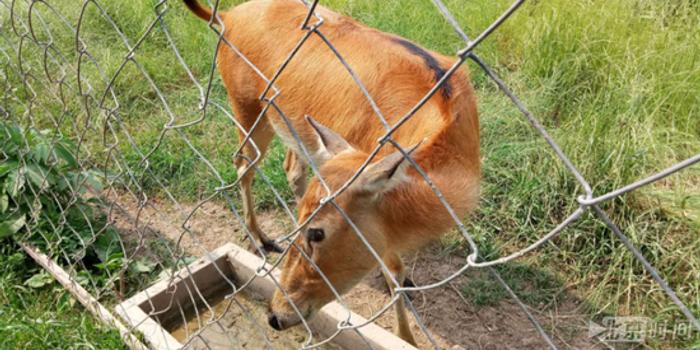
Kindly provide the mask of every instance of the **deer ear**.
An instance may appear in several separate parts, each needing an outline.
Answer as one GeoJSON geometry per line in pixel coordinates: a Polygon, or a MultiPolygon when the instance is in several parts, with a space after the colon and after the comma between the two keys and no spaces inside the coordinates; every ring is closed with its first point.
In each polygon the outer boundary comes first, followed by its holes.
{"type": "MultiPolygon", "coordinates": [[[[366,169],[357,181],[358,185],[365,191],[376,193],[380,193],[388,191],[394,188],[408,179],[406,175],[406,170],[410,164],[399,150],[386,156],[376,163],[366,169]]],[[[419,143],[405,150],[409,156],[420,144],[419,143]]]]}
{"type": "Polygon", "coordinates": [[[353,150],[352,146],[341,136],[332,130],[326,127],[307,115],[306,120],[311,126],[315,133],[319,144],[318,151],[314,158],[315,161],[320,165],[334,156],[348,150],[353,150]]]}

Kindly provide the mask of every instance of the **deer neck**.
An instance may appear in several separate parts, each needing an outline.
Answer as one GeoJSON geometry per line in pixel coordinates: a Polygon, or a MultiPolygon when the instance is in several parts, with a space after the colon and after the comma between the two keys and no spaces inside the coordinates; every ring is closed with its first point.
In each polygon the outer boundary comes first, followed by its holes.
{"type": "Polygon", "coordinates": [[[400,251],[414,249],[427,243],[456,225],[455,218],[462,220],[470,210],[474,208],[478,199],[478,193],[480,173],[479,144],[479,128],[475,109],[472,113],[457,114],[426,140],[426,144],[418,148],[412,156],[415,161],[427,176],[429,182],[415,169],[409,170],[409,181],[386,195],[382,203],[381,209],[388,241],[400,251]],[[451,212],[446,208],[445,203],[451,208],[451,212]]]}

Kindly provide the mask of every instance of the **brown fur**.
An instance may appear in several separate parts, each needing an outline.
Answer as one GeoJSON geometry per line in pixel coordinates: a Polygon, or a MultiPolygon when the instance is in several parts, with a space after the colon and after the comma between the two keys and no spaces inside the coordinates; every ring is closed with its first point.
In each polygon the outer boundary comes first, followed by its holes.
{"type": "MultiPolygon", "coordinates": [[[[318,134],[303,118],[309,115],[347,140],[352,148],[323,162],[320,173],[335,191],[357,170],[386,131],[361,91],[335,56],[317,35],[312,34],[275,83],[281,93],[275,100],[300,136],[305,146],[313,153],[321,152],[318,134]]],[[[404,125],[392,136],[404,148],[423,141],[411,156],[428,174],[458,215],[463,216],[477,204],[480,171],[479,148],[479,129],[475,97],[466,70],[457,70],[449,80],[450,93],[437,93],[404,125]]],[[[405,275],[399,254],[419,248],[454,226],[454,222],[431,189],[412,167],[401,166],[400,172],[403,178],[393,180],[379,190],[368,185],[370,175],[364,175],[335,201],[357,225],[400,282],[405,275]]],[[[320,30],[343,56],[365,85],[391,126],[422,98],[435,83],[435,71],[426,66],[425,60],[395,42],[400,37],[378,31],[319,6],[316,11],[325,21],[320,30]]],[[[259,0],[245,3],[221,15],[225,30],[224,37],[268,77],[272,77],[305,32],[299,27],[309,11],[299,0],[259,0]]],[[[301,236],[296,242],[314,261],[340,293],[346,292],[378,264],[350,226],[331,205],[326,205],[307,227],[324,226],[328,237],[320,243],[307,243],[301,236]]],[[[272,300],[272,310],[287,327],[314,312],[335,297],[319,275],[293,247],[284,261],[281,285],[304,315],[296,315],[279,291],[272,300]]],[[[267,84],[235,52],[224,45],[216,58],[235,116],[246,129],[252,126],[264,106],[259,98],[267,84]]],[[[279,114],[271,108],[251,137],[263,154],[275,132],[279,135],[290,149],[285,167],[298,195],[304,194],[299,203],[299,223],[304,222],[327,194],[315,178],[304,192],[304,159],[279,114]]],[[[258,155],[250,145],[245,145],[243,158],[236,161],[239,171],[244,173],[242,181],[244,209],[248,227],[265,242],[267,238],[256,225],[250,192],[252,172],[245,173],[250,161],[258,155]]],[[[412,342],[402,308],[397,304],[400,336],[412,342]]],[[[428,51],[445,70],[454,63],[455,59],[428,51]]],[[[197,15],[208,20],[207,12],[191,0],[186,2],[197,15]]],[[[387,144],[380,153],[378,159],[397,150],[387,144]]]]}

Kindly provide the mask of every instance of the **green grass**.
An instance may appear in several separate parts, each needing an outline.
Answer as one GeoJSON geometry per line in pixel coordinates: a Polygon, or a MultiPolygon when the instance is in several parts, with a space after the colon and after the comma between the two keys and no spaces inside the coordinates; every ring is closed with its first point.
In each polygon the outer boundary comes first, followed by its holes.
{"type": "MultiPolygon", "coordinates": [[[[495,269],[501,277],[521,300],[527,304],[538,307],[549,304],[562,289],[562,283],[553,275],[543,270],[526,265],[517,263],[498,266],[495,269]]],[[[462,287],[462,295],[475,306],[495,306],[504,301],[510,300],[510,296],[493,275],[486,270],[475,270],[466,274],[468,280],[462,287]]]]}
{"type": "Polygon", "coordinates": [[[103,326],[81,307],[74,305],[75,301],[68,293],[49,277],[46,280],[48,284],[39,288],[33,288],[27,285],[26,281],[43,270],[22,253],[18,246],[3,240],[0,244],[0,349],[127,349],[118,333],[103,326]]]}
{"type": "MultiPolygon", "coordinates": [[[[477,49],[540,120],[598,194],[605,193],[700,152],[700,7],[696,1],[600,0],[526,2],[521,9],[477,49]]],[[[526,246],[550,230],[576,208],[575,198],[583,190],[525,119],[475,65],[468,63],[478,95],[481,118],[483,164],[482,204],[467,223],[479,242],[489,243],[498,257],[526,246]]],[[[155,147],[163,126],[170,120],[155,92],[133,63],[128,63],[113,84],[123,126],[116,131],[124,162],[136,170],[134,175],[149,192],[162,192],[161,183],[178,199],[191,202],[211,195],[217,186],[234,181],[237,175],[230,158],[236,148],[235,126],[225,114],[211,108],[205,121],[194,126],[166,132],[160,146],[150,155],[147,169],[140,162],[140,153],[126,142],[127,130],[143,154],[155,147]],[[183,135],[210,161],[216,173],[207,167],[182,139],[183,135]]],[[[648,275],[605,226],[587,215],[522,263],[567,283],[588,301],[590,315],[614,314],[645,315],[662,320],[683,319],[648,275]]],[[[695,313],[700,315],[700,167],[695,167],[603,205],[605,210],[668,280],[695,313]]],[[[464,45],[428,1],[326,0],[323,4],[382,30],[397,33],[437,51],[452,55],[464,45]]],[[[198,119],[199,93],[181,67],[158,26],[136,51],[136,58],[153,79],[170,106],[175,125],[198,119]]],[[[206,83],[216,39],[205,23],[191,16],[178,1],[170,1],[165,20],[183,57],[201,83],[206,83]]],[[[118,69],[127,50],[108,23],[100,19],[94,6],[88,6],[82,31],[84,42],[110,78],[118,69]]],[[[152,1],[105,2],[106,8],[133,45],[155,18],[152,1]]],[[[510,5],[510,1],[449,1],[445,3],[473,38],[510,5]]],[[[281,166],[284,148],[276,141],[262,169],[287,200],[292,200],[281,166]]],[[[79,101],[57,102],[55,91],[39,97],[48,112],[58,116],[65,106],[85,119],[79,101]]],[[[76,61],[72,34],[56,25],[53,40],[72,62],[76,61]]],[[[37,85],[45,81],[43,67],[36,61],[41,51],[26,44],[23,53],[27,68],[37,76],[37,85]]],[[[259,208],[276,207],[273,196],[259,180],[254,188],[259,208]]],[[[225,91],[216,73],[210,98],[226,106],[225,91]]],[[[59,2],[55,6],[75,24],[79,7],[59,2]]],[[[466,247],[452,235],[442,241],[462,255],[466,247]]],[[[10,110],[21,116],[27,109],[19,104],[10,102],[10,110]]],[[[101,135],[92,135],[87,142],[100,150],[101,135]]],[[[84,76],[95,77],[95,69],[86,64],[83,69],[84,76]]],[[[94,91],[102,91],[107,84],[94,79],[94,91]]],[[[93,101],[94,118],[104,118],[93,101]]],[[[98,150],[92,157],[104,160],[105,153],[98,150]]],[[[66,130],[72,128],[69,118],[61,126],[66,130]]],[[[115,108],[115,101],[107,101],[104,108],[115,108]]],[[[238,1],[222,1],[223,9],[238,1]]],[[[517,283],[517,276],[511,275],[508,282],[517,283]]],[[[48,14],[39,2],[37,11],[48,14]]],[[[464,290],[479,290],[467,284],[464,290]]],[[[106,142],[117,142],[109,134],[106,142]]]]}

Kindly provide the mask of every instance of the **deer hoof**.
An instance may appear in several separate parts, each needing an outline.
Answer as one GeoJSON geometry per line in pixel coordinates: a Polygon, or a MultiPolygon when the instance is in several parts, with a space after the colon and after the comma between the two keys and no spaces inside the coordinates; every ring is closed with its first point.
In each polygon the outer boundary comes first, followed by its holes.
{"type": "MultiPolygon", "coordinates": [[[[403,283],[403,287],[416,287],[415,283],[409,278],[405,278],[403,283]]],[[[413,301],[415,297],[415,292],[411,291],[409,292],[404,292],[410,301],[413,301]]]]}
{"type": "Polygon", "coordinates": [[[285,250],[272,240],[267,240],[262,242],[262,248],[265,253],[281,253],[285,250]]]}

